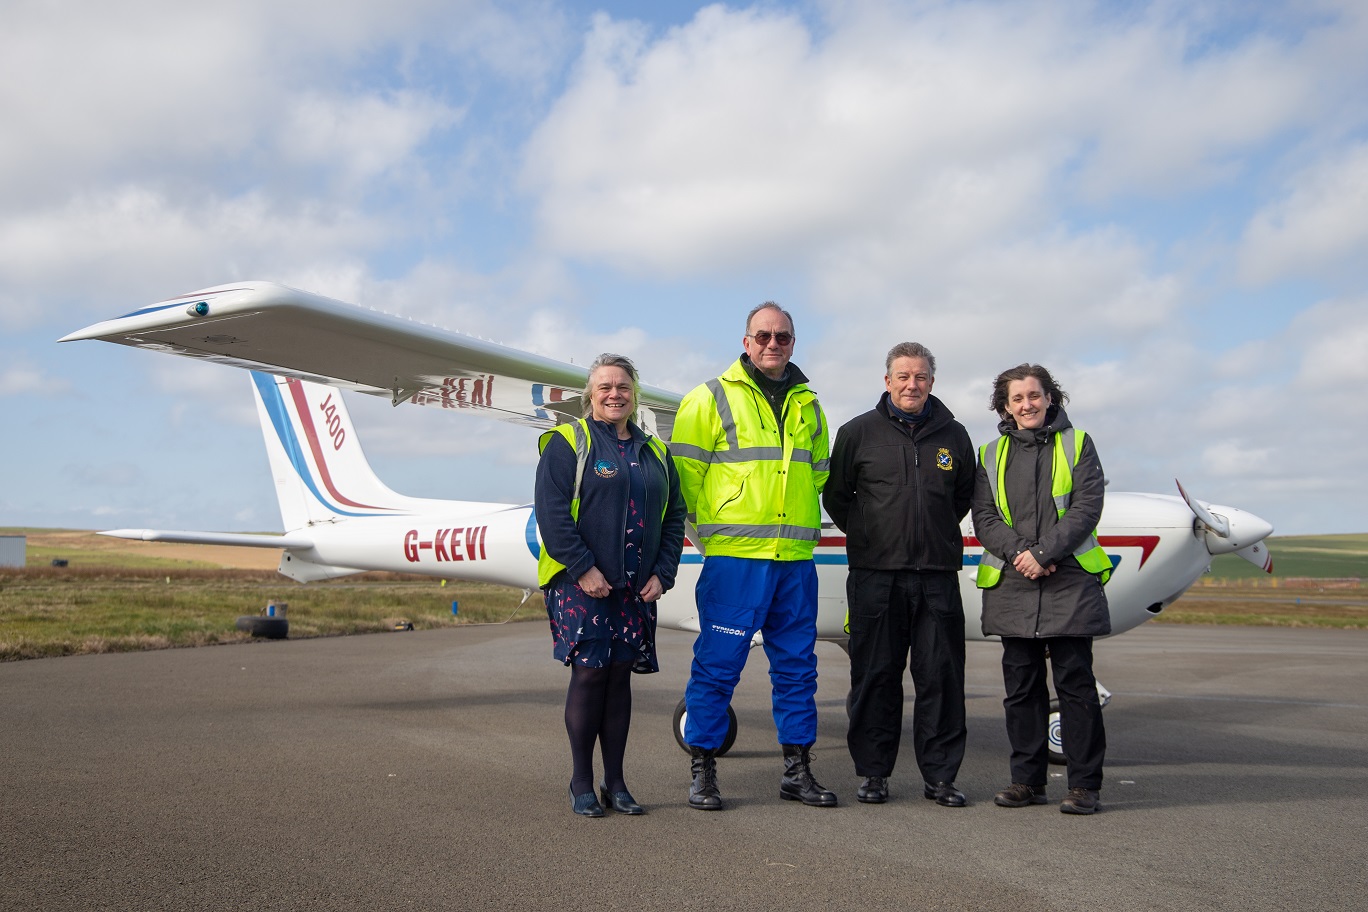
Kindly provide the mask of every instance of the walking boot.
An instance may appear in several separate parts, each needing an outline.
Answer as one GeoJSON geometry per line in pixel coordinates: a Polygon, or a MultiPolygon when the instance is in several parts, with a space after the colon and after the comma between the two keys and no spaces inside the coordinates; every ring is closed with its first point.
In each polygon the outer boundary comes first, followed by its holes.
{"type": "Polygon", "coordinates": [[[1073,787],[1061,803],[1060,808],[1061,812],[1070,814],[1089,815],[1100,810],[1099,790],[1073,787]]]}
{"type": "Polygon", "coordinates": [[[785,772],[781,780],[780,797],[786,800],[797,800],[808,806],[823,807],[832,807],[837,805],[837,796],[832,792],[822,787],[813,777],[810,766],[809,745],[797,745],[783,744],[785,772]]]}
{"type": "Polygon", "coordinates": [[[707,750],[690,745],[692,781],[689,794],[689,805],[693,808],[703,810],[719,810],[723,808],[716,776],[716,750],[707,750]]]}

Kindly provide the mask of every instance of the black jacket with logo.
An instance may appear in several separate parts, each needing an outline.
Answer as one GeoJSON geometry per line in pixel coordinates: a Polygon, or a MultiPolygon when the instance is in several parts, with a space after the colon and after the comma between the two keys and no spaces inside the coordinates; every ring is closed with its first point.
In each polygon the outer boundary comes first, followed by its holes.
{"type": "Polygon", "coordinates": [[[929,395],[926,408],[931,410],[922,423],[911,427],[891,414],[887,392],[874,409],[849,421],[838,430],[830,461],[830,475],[823,493],[823,504],[829,516],[846,535],[849,564],[852,568],[881,570],[960,571],[963,558],[963,540],[959,524],[972,506],[976,457],[968,432],[938,398],[929,395]]]}

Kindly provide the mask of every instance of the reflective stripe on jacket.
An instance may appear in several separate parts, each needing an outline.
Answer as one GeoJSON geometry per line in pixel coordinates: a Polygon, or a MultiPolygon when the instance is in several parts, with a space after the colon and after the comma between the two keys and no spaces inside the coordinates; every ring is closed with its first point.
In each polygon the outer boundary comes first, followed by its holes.
{"type": "MultiPolygon", "coordinates": [[[[1086,433],[1070,426],[1053,435],[1053,453],[1051,479],[1051,493],[1058,516],[1062,517],[1068,508],[1073,488],[1073,470],[1082,451],[1086,433]]],[[[1010,438],[1002,435],[979,448],[980,463],[984,466],[995,504],[1004,522],[1010,527],[1012,523],[1004,481],[1010,438]]],[[[1110,559],[1098,543],[1095,531],[1072,553],[1083,569],[1099,577],[1099,581],[1105,584],[1111,575],[1112,567],[1110,559]]],[[[1000,582],[1005,561],[984,548],[975,580],[978,588],[992,588],[1000,582]]]]}
{"type": "Polygon", "coordinates": [[[829,443],[826,419],[817,397],[803,382],[787,389],[782,410],[782,427],[777,427],[772,408],[739,359],[722,375],[699,386],[684,397],[675,419],[670,447],[681,482],[681,488],[691,521],[695,524],[701,550],[710,555],[777,560],[809,560],[820,537],[821,517],[818,497],[828,477],[829,443]]]}

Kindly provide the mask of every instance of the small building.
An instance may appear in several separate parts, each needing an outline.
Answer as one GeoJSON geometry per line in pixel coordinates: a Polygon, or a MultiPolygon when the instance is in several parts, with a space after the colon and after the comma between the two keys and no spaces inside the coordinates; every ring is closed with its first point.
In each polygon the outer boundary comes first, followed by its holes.
{"type": "Polygon", "coordinates": [[[26,536],[20,535],[0,535],[0,567],[10,567],[23,568],[26,564],[26,536]]]}

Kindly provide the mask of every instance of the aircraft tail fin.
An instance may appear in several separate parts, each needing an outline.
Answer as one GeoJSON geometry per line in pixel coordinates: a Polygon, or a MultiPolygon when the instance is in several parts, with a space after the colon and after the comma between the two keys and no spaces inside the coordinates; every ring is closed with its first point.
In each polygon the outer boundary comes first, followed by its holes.
{"type": "Polygon", "coordinates": [[[285,530],[290,532],[323,523],[336,523],[357,517],[405,515],[422,509],[427,501],[395,493],[376,477],[363,451],[339,389],[304,381],[251,371],[256,400],[285,530]]]}

